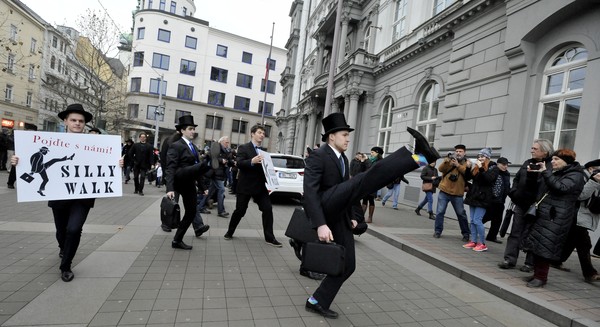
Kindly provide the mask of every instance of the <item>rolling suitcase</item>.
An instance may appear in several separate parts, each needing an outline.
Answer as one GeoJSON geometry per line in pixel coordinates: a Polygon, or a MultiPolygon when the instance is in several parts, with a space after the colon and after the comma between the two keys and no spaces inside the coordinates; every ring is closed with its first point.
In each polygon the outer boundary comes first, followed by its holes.
{"type": "Polygon", "coordinates": [[[162,200],[160,208],[161,210],[161,227],[165,232],[169,232],[173,229],[179,228],[178,227],[181,219],[180,214],[180,208],[178,203],[171,199],[165,196],[162,200]]]}

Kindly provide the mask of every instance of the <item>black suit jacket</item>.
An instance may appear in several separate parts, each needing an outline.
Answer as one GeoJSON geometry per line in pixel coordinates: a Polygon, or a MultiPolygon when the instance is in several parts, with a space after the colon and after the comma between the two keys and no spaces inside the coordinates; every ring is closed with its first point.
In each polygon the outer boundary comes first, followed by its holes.
{"type": "MultiPolygon", "coordinates": [[[[172,143],[169,147],[166,158],[167,163],[165,173],[165,177],[167,189],[167,192],[174,191],[174,178],[178,169],[191,166],[200,162],[200,157],[194,154],[188,145],[187,141],[182,138],[172,143]]],[[[196,147],[196,153],[199,153],[198,149],[196,147]]]]}
{"type": "Polygon", "coordinates": [[[266,191],[266,185],[265,187],[266,179],[261,164],[252,165],[251,162],[252,158],[256,156],[257,153],[252,142],[240,145],[237,152],[237,156],[236,160],[238,169],[239,170],[238,181],[236,188],[236,193],[252,195],[266,191]]]}
{"type": "Polygon", "coordinates": [[[324,206],[327,206],[327,199],[323,198],[323,192],[332,187],[349,179],[348,159],[344,156],[345,173],[342,177],[340,161],[331,147],[327,144],[312,152],[306,160],[306,165],[304,179],[304,208],[313,228],[326,224],[330,227],[340,222],[345,222],[347,226],[351,228],[351,219],[360,220],[362,213],[355,212],[357,203],[354,203],[339,211],[338,214],[326,216],[324,206]]]}

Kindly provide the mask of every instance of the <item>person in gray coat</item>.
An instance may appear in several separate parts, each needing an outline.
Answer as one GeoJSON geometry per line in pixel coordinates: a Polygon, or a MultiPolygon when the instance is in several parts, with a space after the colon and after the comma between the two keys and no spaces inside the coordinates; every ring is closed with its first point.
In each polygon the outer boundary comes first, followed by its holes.
{"type": "Polygon", "coordinates": [[[550,264],[560,262],[563,248],[565,244],[570,230],[577,213],[578,199],[585,183],[583,168],[576,160],[576,155],[574,151],[567,149],[560,149],[552,154],[552,171],[547,170],[544,162],[539,162],[537,171],[528,167],[528,171],[538,172],[542,175],[544,183],[535,203],[536,211],[536,217],[527,240],[524,246],[525,250],[533,253],[534,265],[534,275],[525,278],[528,287],[536,288],[541,287],[547,283],[550,264]]]}

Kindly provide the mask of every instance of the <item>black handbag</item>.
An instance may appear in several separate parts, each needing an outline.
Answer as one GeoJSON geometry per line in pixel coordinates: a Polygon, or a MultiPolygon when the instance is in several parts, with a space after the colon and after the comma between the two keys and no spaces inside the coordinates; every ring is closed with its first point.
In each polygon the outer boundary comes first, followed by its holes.
{"type": "Polygon", "coordinates": [[[508,209],[506,210],[505,215],[500,228],[499,233],[500,237],[504,237],[505,236],[514,214],[514,207],[515,205],[511,202],[509,205],[508,209]]]}
{"type": "Polygon", "coordinates": [[[312,228],[303,208],[299,207],[295,209],[285,232],[286,236],[295,240],[305,243],[310,242],[314,242],[318,241],[318,235],[316,231],[312,228]]]}
{"type": "Polygon", "coordinates": [[[179,204],[166,196],[161,201],[160,211],[161,219],[162,226],[165,231],[178,228],[181,219],[180,208],[179,204]]]}
{"type": "Polygon", "coordinates": [[[344,273],[345,263],[345,248],[341,245],[334,243],[312,242],[308,242],[303,247],[301,268],[309,271],[321,273],[331,276],[340,276],[344,273]]]}

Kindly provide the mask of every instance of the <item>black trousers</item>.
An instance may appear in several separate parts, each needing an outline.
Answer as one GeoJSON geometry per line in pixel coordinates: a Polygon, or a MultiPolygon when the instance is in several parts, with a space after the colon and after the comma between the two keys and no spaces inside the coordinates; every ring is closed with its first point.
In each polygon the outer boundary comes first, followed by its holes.
{"type": "Polygon", "coordinates": [[[197,196],[196,181],[199,180],[200,176],[209,170],[209,167],[200,163],[194,165],[178,169],[175,174],[174,179],[174,191],[180,194],[183,204],[185,212],[182,218],[174,238],[173,242],[181,242],[190,225],[191,225],[196,215],[197,196]]]}
{"type": "MultiPolygon", "coordinates": [[[[511,230],[507,240],[506,246],[504,254],[504,259],[511,264],[516,264],[523,242],[527,239],[534,221],[535,220],[524,217],[526,212],[518,206],[515,206],[511,230]]],[[[527,252],[525,260],[525,265],[533,266],[533,257],[531,252],[527,252]]]]}
{"type": "Polygon", "coordinates": [[[60,269],[62,271],[66,271],[71,269],[72,261],[77,251],[80,241],[83,227],[91,207],[75,200],[70,202],[59,208],[52,208],[56,230],[56,237],[59,247],[63,253],[60,269]]]}
{"type": "MultiPolygon", "coordinates": [[[[368,170],[328,189],[321,195],[321,202],[326,217],[340,217],[340,212],[343,212],[366,196],[373,193],[392,182],[399,177],[420,167],[412,157],[412,153],[403,147],[378,162],[368,170]]],[[[335,242],[344,246],[346,251],[345,256],[345,270],[343,275],[338,277],[326,276],[312,296],[325,308],[329,308],[342,285],[353,273],[356,265],[354,237],[347,221],[338,221],[329,226],[335,242]]]]}
{"type": "Polygon", "coordinates": [[[8,180],[7,181],[7,185],[15,186],[14,185],[14,184],[16,180],[16,168],[17,167],[13,166],[10,171],[9,174],[8,180]]]}
{"type": "Polygon", "coordinates": [[[590,253],[592,246],[591,240],[587,229],[580,226],[574,225],[570,230],[567,240],[563,248],[561,259],[561,262],[566,261],[572,253],[574,249],[577,249],[578,257],[582,271],[583,277],[590,277],[598,273],[592,264],[590,253]]]}
{"type": "Polygon", "coordinates": [[[262,212],[262,221],[264,237],[266,241],[271,241],[276,240],[273,231],[273,216],[272,207],[268,191],[263,187],[258,193],[252,194],[241,194],[239,192],[236,196],[236,207],[231,217],[227,233],[229,235],[233,235],[242,218],[244,217],[247,210],[250,199],[253,199],[258,206],[260,211],[262,212]]]}
{"type": "Polygon", "coordinates": [[[489,221],[491,222],[490,228],[487,235],[486,240],[493,241],[497,239],[498,233],[500,229],[502,222],[504,210],[504,203],[494,203],[488,207],[482,221],[484,224],[489,221]]]}
{"type": "Polygon", "coordinates": [[[136,166],[136,167],[133,168],[134,172],[134,179],[135,191],[139,192],[143,192],[144,184],[145,184],[146,174],[147,170],[136,166]]]}

